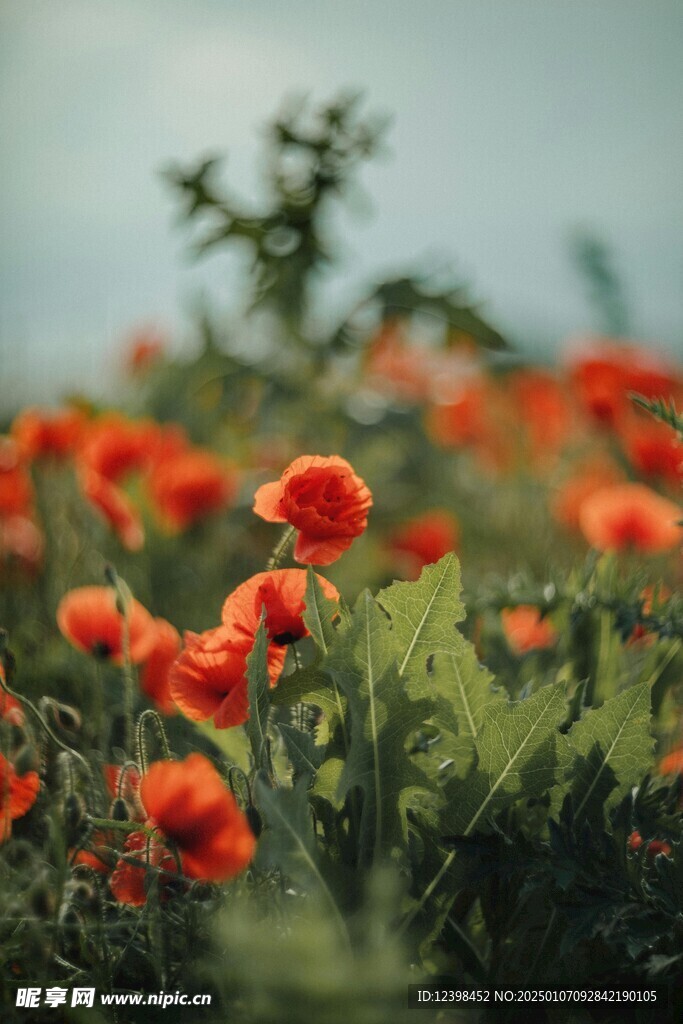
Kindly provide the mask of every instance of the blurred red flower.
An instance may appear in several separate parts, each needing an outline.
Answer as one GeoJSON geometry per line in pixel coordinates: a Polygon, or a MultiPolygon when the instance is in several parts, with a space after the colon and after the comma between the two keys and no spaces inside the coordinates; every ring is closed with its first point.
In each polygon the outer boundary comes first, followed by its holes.
{"type": "Polygon", "coordinates": [[[30,476],[25,466],[21,461],[18,446],[15,441],[9,438],[0,438],[0,517],[15,515],[31,516],[34,494],[30,476]]]}
{"type": "Polygon", "coordinates": [[[88,468],[111,481],[116,482],[130,472],[141,471],[147,467],[157,451],[160,427],[151,420],[132,421],[117,413],[107,413],[93,421],[88,427],[79,452],[79,460],[88,468]]]}
{"type": "MultiPolygon", "coordinates": [[[[57,610],[57,623],[62,634],[78,649],[88,654],[120,664],[123,660],[123,616],[116,607],[116,595],[113,589],[103,586],[86,586],[69,591],[61,600],[57,610]]],[[[128,612],[128,625],[131,662],[138,664],[149,656],[155,642],[156,632],[152,615],[136,600],[132,598],[128,612]]]]}
{"type": "Polygon", "coordinates": [[[255,839],[246,818],[211,762],[201,754],[193,753],[182,762],[156,761],[144,776],[141,785],[141,797],[149,816],[148,827],[159,827],[165,837],[175,843],[180,856],[183,872],[187,877],[219,882],[226,881],[246,868],[254,853],[255,839]]]}
{"type": "Polygon", "coordinates": [[[578,531],[580,527],[580,509],[586,499],[607,485],[620,483],[625,478],[614,462],[605,457],[593,459],[579,468],[557,488],[551,496],[550,505],[554,518],[567,529],[578,531]]]}
{"type": "Polygon", "coordinates": [[[521,605],[514,608],[506,608],[501,611],[501,620],[503,629],[508,645],[515,654],[521,655],[535,649],[543,649],[551,647],[557,640],[559,635],[547,617],[542,618],[538,608],[530,605],[521,605]]]}
{"type": "Polygon", "coordinates": [[[161,361],[164,355],[166,345],[164,336],[158,331],[148,329],[140,331],[132,336],[124,353],[124,366],[129,374],[142,374],[161,361]]]}
{"type": "MultiPolygon", "coordinates": [[[[236,635],[241,635],[253,643],[261,618],[262,606],[266,608],[265,625],[269,641],[276,646],[284,646],[309,635],[301,614],[305,609],[306,571],[301,569],[282,569],[269,571],[255,575],[239,586],[225,600],[222,612],[223,626],[236,635]]],[[[327,580],[316,574],[318,582],[327,598],[338,601],[339,594],[335,586],[327,580]]]]}
{"type": "Polygon", "coordinates": [[[132,832],[126,837],[124,852],[139,863],[135,863],[123,858],[119,859],[109,881],[111,891],[116,901],[133,906],[144,906],[147,899],[147,877],[152,871],[157,875],[162,888],[160,894],[163,899],[165,883],[169,882],[172,876],[177,876],[178,868],[175,858],[159,839],[154,839],[141,832],[132,832]]]}
{"type": "Polygon", "coordinates": [[[432,509],[421,514],[400,525],[390,533],[388,540],[389,550],[405,564],[405,575],[411,578],[416,578],[424,566],[436,562],[447,553],[458,549],[460,540],[459,524],[455,516],[446,509],[432,509]]]}
{"type": "Polygon", "coordinates": [[[154,618],[155,635],[154,644],[143,665],[140,677],[140,685],[142,690],[155,704],[163,714],[174,714],[177,710],[171,694],[169,674],[171,667],[178,656],[181,646],[179,633],[172,624],[162,618],[154,618]]]}
{"type": "Polygon", "coordinates": [[[625,414],[630,412],[629,392],[639,393],[648,398],[669,397],[680,392],[681,384],[680,373],[660,355],[640,346],[621,343],[608,339],[585,339],[570,359],[570,375],[578,400],[590,417],[601,426],[613,428],[618,426],[625,414]]]}
{"type": "Polygon", "coordinates": [[[148,479],[149,493],[162,519],[174,530],[184,530],[197,521],[224,508],[234,497],[237,485],[234,471],[219,458],[210,452],[199,449],[192,449],[169,455],[155,462],[148,479]]]}
{"type": "Polygon", "coordinates": [[[36,524],[31,519],[24,515],[11,515],[5,518],[0,518],[0,564],[16,565],[24,572],[32,573],[41,565],[45,543],[43,534],[36,524]]]}
{"type": "Polygon", "coordinates": [[[256,491],[254,512],[268,522],[288,523],[300,532],[294,550],[294,558],[301,563],[327,565],[336,560],[367,527],[367,514],[372,504],[372,493],[347,461],[337,456],[300,456],[287,468],[278,482],[263,485],[256,491]]]}
{"type": "Polygon", "coordinates": [[[644,477],[657,479],[678,487],[683,480],[683,443],[668,425],[638,416],[630,420],[627,427],[622,431],[622,439],[627,456],[636,470],[644,477]]]}
{"type": "Polygon", "coordinates": [[[21,817],[28,812],[35,802],[40,786],[40,781],[38,775],[35,771],[29,771],[22,775],[17,775],[14,766],[4,755],[0,754],[0,843],[5,842],[11,834],[11,825],[12,821],[21,817]]]}
{"type": "Polygon", "coordinates": [[[669,550],[679,545],[683,538],[683,534],[676,522],[681,519],[681,508],[644,485],[635,483],[624,483],[606,487],[595,492],[582,503],[579,513],[580,527],[588,543],[599,550],[611,550],[620,551],[630,548],[646,553],[656,553],[669,550]]]}
{"type": "Polygon", "coordinates": [[[658,771],[660,775],[677,774],[683,774],[683,746],[672,751],[660,760],[658,766],[658,771]]]}
{"type": "Polygon", "coordinates": [[[106,521],[119,538],[124,547],[131,551],[138,551],[144,546],[144,530],[140,514],[129,497],[118,485],[99,473],[87,467],[82,467],[78,475],[79,483],[83,494],[86,499],[106,521]]]}
{"type": "Polygon", "coordinates": [[[29,460],[45,457],[65,458],[73,454],[78,446],[86,424],[86,415],[74,406],[55,411],[48,411],[32,408],[25,409],[14,420],[11,427],[11,434],[16,439],[21,456],[29,460]]]}

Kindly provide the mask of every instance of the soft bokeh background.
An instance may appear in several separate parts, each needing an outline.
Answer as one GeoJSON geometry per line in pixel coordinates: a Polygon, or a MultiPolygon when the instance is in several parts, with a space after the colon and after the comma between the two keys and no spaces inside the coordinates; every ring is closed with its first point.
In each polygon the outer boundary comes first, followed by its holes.
{"type": "Polygon", "coordinates": [[[133,325],[162,324],[182,345],[194,297],[203,292],[228,313],[239,308],[239,264],[223,253],[194,264],[187,259],[186,235],[178,228],[177,202],[157,173],[172,160],[191,162],[203,154],[227,151],[230,187],[247,199],[259,199],[260,126],[277,110],[284,96],[304,92],[324,101],[343,88],[362,88],[369,109],[393,115],[386,156],[362,172],[363,191],[333,226],[341,245],[341,260],[321,296],[320,309],[330,319],[373,280],[391,272],[449,263],[485,302],[488,315],[520,345],[551,354],[566,335],[595,327],[594,315],[568,254],[568,240],[576,229],[589,229],[609,245],[626,289],[631,335],[682,353],[683,135],[680,122],[683,7],[677,0],[573,0],[572,4],[540,0],[448,0],[359,2],[178,0],[5,0],[0,9],[1,159],[0,349],[3,411],[80,386],[106,390],[122,338],[133,325]]]}

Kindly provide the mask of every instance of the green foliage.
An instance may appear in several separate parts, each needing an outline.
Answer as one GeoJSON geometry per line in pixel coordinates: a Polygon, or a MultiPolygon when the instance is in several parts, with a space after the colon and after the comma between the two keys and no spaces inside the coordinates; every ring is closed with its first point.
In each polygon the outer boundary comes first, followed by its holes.
{"type": "Polygon", "coordinates": [[[629,788],[646,773],[652,762],[654,743],[650,734],[650,689],[646,682],[632,687],[595,710],[587,710],[582,719],[573,725],[568,736],[575,753],[571,774],[571,790],[577,822],[583,817],[601,824],[603,815],[621,800],[629,788]]]}

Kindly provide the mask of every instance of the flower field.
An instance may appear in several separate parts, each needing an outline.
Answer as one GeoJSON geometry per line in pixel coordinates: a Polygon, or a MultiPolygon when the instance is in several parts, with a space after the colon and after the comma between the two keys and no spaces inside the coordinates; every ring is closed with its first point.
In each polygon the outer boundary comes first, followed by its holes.
{"type": "Polygon", "coordinates": [[[528,1005],[476,1003],[465,994],[489,991],[656,992],[656,999],[537,1004],[534,1021],[674,1021],[683,1008],[683,602],[682,597],[683,367],[652,345],[601,334],[569,341],[557,366],[526,363],[460,291],[405,277],[380,284],[331,332],[316,327],[309,292],[328,254],[320,219],[375,145],[376,133],[351,104],[330,105],[315,121],[276,122],[271,137],[272,208],[251,215],[221,193],[213,162],[169,174],[201,251],[238,242],[251,252],[250,305],[238,337],[205,312],[195,355],[175,358],[162,337],[142,333],[121,348],[126,380],[108,405],[73,395],[57,409],[21,409],[0,438],[0,901],[0,997],[4,1021],[373,1022],[529,1019],[528,1005]],[[207,993],[211,1004],[177,1008],[18,1004],[18,990],[92,988],[99,994],[207,993]],[[430,984],[461,994],[447,1005],[408,1009],[408,986],[430,984]]]}

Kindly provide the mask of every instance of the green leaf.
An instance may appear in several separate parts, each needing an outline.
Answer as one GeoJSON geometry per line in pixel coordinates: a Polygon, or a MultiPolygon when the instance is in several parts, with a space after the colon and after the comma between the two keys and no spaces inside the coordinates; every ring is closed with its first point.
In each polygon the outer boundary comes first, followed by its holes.
{"type": "Polygon", "coordinates": [[[256,866],[264,870],[277,869],[288,879],[307,893],[318,893],[330,913],[337,923],[341,934],[348,942],[347,933],[336,903],[320,870],[318,850],[308,798],[308,780],[304,777],[291,789],[280,787],[272,790],[261,772],[256,778],[254,788],[255,800],[264,824],[264,830],[259,840],[255,861],[256,866]]]}
{"type": "Polygon", "coordinates": [[[568,735],[571,746],[576,754],[570,777],[576,820],[584,816],[602,821],[603,807],[608,810],[622,798],[631,786],[639,782],[652,765],[654,745],[649,729],[650,713],[650,689],[646,682],[628,689],[596,710],[589,710],[581,720],[573,725],[568,735]]]}
{"type": "Polygon", "coordinates": [[[286,723],[279,723],[278,727],[283,737],[287,751],[288,756],[293,768],[295,779],[307,774],[310,782],[316,774],[322,763],[325,755],[325,746],[316,744],[315,735],[311,732],[306,732],[286,723]]]}
{"type": "Polygon", "coordinates": [[[319,649],[325,654],[333,642],[336,634],[333,620],[339,617],[339,608],[337,602],[324,595],[317,576],[310,565],[307,574],[307,582],[305,594],[305,609],[303,613],[304,622],[319,649]]]}
{"type": "Polygon", "coordinates": [[[368,864],[376,857],[404,848],[407,836],[406,808],[413,794],[430,787],[429,779],[414,763],[406,751],[407,741],[431,713],[432,706],[426,686],[407,685],[400,678],[396,667],[394,637],[390,622],[367,590],[358,599],[349,629],[336,643],[327,661],[326,667],[348,699],[350,712],[350,746],[340,782],[340,795],[361,789],[364,795],[360,819],[357,823],[359,860],[368,864]]]}
{"type": "Polygon", "coordinates": [[[291,707],[300,702],[316,705],[322,709],[332,728],[333,724],[345,714],[346,700],[336,689],[331,678],[315,664],[296,671],[281,679],[277,687],[272,690],[269,701],[274,705],[291,707]]]}
{"type": "Polygon", "coordinates": [[[391,617],[399,676],[406,674],[423,677],[428,657],[438,652],[456,655],[463,650],[464,640],[455,628],[455,623],[464,619],[464,607],[459,598],[461,587],[460,570],[457,557],[450,552],[437,563],[424,568],[418,581],[409,583],[397,582],[379,592],[377,601],[391,617]]]}
{"type": "Polygon", "coordinates": [[[448,833],[467,836],[476,831],[483,831],[494,814],[521,797],[539,796],[553,786],[569,761],[568,741],[557,729],[565,715],[566,707],[563,684],[543,688],[533,696],[518,702],[495,703],[483,709],[481,726],[476,741],[478,760],[477,769],[465,780],[455,780],[445,788],[450,802],[444,813],[444,826],[448,833]]]}
{"type": "Polygon", "coordinates": [[[270,684],[267,661],[268,640],[263,619],[257,632],[254,646],[247,658],[247,667],[249,714],[246,729],[255,763],[258,768],[263,767],[266,755],[267,725],[270,706],[270,684]]]}
{"type": "Polygon", "coordinates": [[[473,645],[463,641],[463,649],[458,655],[438,653],[434,658],[428,679],[436,697],[436,710],[430,721],[443,733],[443,755],[454,760],[457,773],[463,776],[471,765],[476,753],[476,742],[484,721],[484,712],[489,706],[506,702],[505,690],[493,687],[493,675],[479,663],[473,645]]]}

